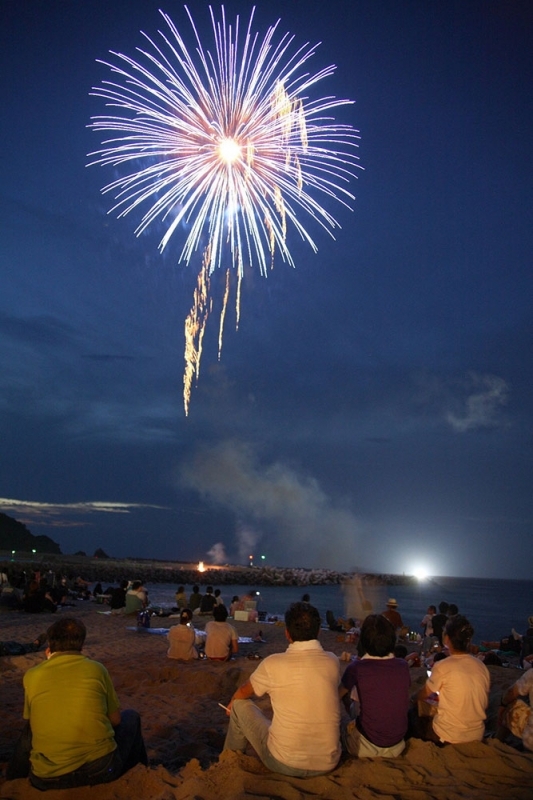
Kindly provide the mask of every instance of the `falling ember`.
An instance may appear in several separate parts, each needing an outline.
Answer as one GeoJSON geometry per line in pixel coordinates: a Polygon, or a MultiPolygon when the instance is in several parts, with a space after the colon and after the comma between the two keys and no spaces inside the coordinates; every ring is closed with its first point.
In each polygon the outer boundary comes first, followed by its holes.
{"type": "Polygon", "coordinates": [[[226,272],[226,282],[224,295],[223,302],[223,306],[220,317],[219,335],[218,346],[218,360],[220,361],[222,347],[223,335],[223,331],[226,312],[229,295],[230,287],[230,273],[229,268],[226,272]]]}
{"type": "Polygon", "coordinates": [[[183,380],[184,386],[184,393],[183,391],[185,415],[188,416],[193,379],[199,379],[203,340],[207,320],[212,307],[212,300],[208,297],[210,281],[208,275],[209,258],[206,256],[197,279],[197,285],[193,294],[193,305],[185,321],[185,351],[184,355],[185,365],[183,380]]]}
{"type": "Polygon", "coordinates": [[[240,313],[241,293],[242,275],[238,273],[237,282],[236,307],[236,329],[238,330],[240,319],[240,313]]]}
{"type": "MultiPolygon", "coordinates": [[[[265,278],[276,252],[288,265],[295,266],[286,238],[290,225],[316,253],[317,246],[301,220],[306,216],[333,236],[339,225],[320,200],[335,201],[348,209],[355,196],[347,188],[358,167],[357,147],[358,131],[348,124],[337,123],[331,111],[354,102],[329,95],[313,98],[314,85],[334,74],[334,64],[313,72],[306,63],[314,56],[318,45],[293,46],[294,37],[287,32],[276,39],[279,22],[268,28],[262,40],[253,30],[254,12],[242,29],[238,15],[234,25],[227,23],[223,6],[219,22],[210,8],[214,40],[214,51],[205,50],[191,15],[186,7],[195,40],[190,51],[171,18],[161,11],[169,31],[160,33],[159,44],[143,33],[147,49],[138,48],[138,61],[117,51],[105,65],[112,76],[93,89],[92,95],[102,99],[113,112],[92,117],[90,127],[102,136],[100,149],[90,154],[90,165],[111,166],[118,176],[101,190],[115,198],[110,211],[122,217],[143,207],[143,214],[135,232],[137,237],[156,221],[165,228],[159,246],[162,252],[176,233],[184,236],[178,260],[187,264],[204,252],[191,311],[185,323],[184,408],[188,415],[193,380],[198,380],[203,337],[211,306],[209,279],[215,269],[223,267],[237,274],[237,325],[240,313],[241,283],[245,266],[256,267],[265,278]]],[[[219,358],[230,282],[226,280],[219,338],[219,358]]]]}

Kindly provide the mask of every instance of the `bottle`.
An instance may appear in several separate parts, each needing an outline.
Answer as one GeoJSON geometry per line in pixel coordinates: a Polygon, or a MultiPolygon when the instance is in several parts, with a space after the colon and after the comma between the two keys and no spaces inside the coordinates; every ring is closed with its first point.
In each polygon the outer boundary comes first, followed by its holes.
{"type": "Polygon", "coordinates": [[[150,628],[150,614],[147,610],[138,612],[137,621],[137,626],[140,628],[150,628]]]}

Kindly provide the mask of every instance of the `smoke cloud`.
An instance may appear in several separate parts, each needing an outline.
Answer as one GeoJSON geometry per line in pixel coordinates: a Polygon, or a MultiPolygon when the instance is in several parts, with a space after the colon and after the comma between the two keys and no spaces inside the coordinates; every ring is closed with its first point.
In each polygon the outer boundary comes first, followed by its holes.
{"type": "Polygon", "coordinates": [[[228,563],[228,559],[226,553],[224,544],[219,542],[213,545],[207,553],[212,563],[216,565],[220,565],[228,563]]]}
{"type": "Polygon", "coordinates": [[[220,505],[234,513],[238,521],[235,534],[235,541],[228,550],[234,549],[241,563],[246,563],[252,553],[258,562],[259,554],[253,551],[260,545],[268,565],[280,564],[294,566],[323,567],[346,570],[358,560],[355,549],[357,522],[351,511],[336,504],[326,495],[314,478],[297,474],[293,469],[279,462],[265,465],[259,463],[251,447],[240,442],[226,441],[212,448],[201,450],[191,462],[182,468],[181,481],[187,488],[194,489],[207,500],[220,505]]]}

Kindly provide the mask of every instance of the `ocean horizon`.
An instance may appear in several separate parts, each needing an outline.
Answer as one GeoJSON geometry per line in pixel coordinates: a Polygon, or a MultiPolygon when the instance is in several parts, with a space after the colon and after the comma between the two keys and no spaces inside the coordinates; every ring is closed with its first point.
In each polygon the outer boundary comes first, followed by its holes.
{"type": "MultiPolygon", "coordinates": [[[[515,628],[519,633],[525,632],[528,617],[533,615],[533,580],[493,578],[458,578],[439,576],[420,581],[414,584],[382,585],[365,587],[365,598],[370,601],[374,614],[384,610],[388,598],[395,597],[405,625],[415,632],[421,632],[420,624],[429,604],[437,605],[442,601],[457,604],[459,612],[468,618],[475,630],[474,641],[498,640],[507,635],[515,628]]],[[[248,589],[257,593],[258,609],[273,615],[282,616],[289,605],[301,599],[304,593],[310,594],[311,603],[317,607],[324,621],[327,610],[332,610],[338,617],[347,613],[347,598],[342,585],[277,586],[229,585],[220,585],[224,602],[229,606],[234,595],[242,596],[248,589]]],[[[165,607],[173,606],[177,585],[173,583],[146,583],[151,603],[165,607]]],[[[188,584],[185,591],[189,594],[193,586],[188,584]]],[[[205,583],[200,589],[205,591],[205,583]]]]}

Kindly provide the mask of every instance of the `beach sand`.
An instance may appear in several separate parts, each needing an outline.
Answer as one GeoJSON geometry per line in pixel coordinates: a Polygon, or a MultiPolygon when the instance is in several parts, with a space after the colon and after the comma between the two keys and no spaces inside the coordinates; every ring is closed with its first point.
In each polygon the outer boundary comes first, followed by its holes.
{"type": "MultiPolygon", "coordinates": [[[[46,792],[48,800],[191,800],[245,800],[308,800],[312,798],[378,800],[455,800],[459,798],[530,800],[533,795],[533,756],[490,739],[480,743],[439,748],[431,743],[410,739],[403,755],[396,759],[382,760],[342,758],[340,765],[327,776],[304,780],[268,773],[251,749],[245,754],[221,753],[228,722],[218,702],[226,703],[255,668],[258,662],[245,657],[249,651],[258,651],[262,657],[286,649],[283,625],[240,622],[233,623],[242,637],[253,637],[261,628],[265,644],[241,644],[239,657],[228,663],[201,661],[182,663],[167,659],[167,636],[127,630],[136,620],[99,613],[103,608],[91,602],[78,602],[76,607],[57,612],[81,617],[89,630],[84,653],[107,665],[123,708],[133,708],[140,712],[151,767],[138,766],[115,782],[101,786],[46,792]]],[[[22,727],[23,672],[43,660],[43,652],[0,659],[1,696],[0,767],[3,776],[13,745],[22,727]]],[[[11,611],[0,616],[0,639],[30,642],[56,618],[51,615],[32,615],[11,611]]],[[[521,673],[514,668],[490,667],[492,689],[487,729],[494,731],[500,695],[521,673]]],[[[25,780],[7,782],[0,778],[0,798],[14,800],[42,800],[43,795],[25,780]]],[[[332,631],[321,632],[323,647],[339,655],[354,648],[332,631]]],[[[413,694],[424,680],[424,669],[411,669],[413,694]]],[[[152,618],[153,627],[169,627],[178,620],[152,618]]],[[[269,709],[268,698],[258,702],[263,709],[269,709]]],[[[203,628],[203,620],[195,625],[203,628]]]]}

